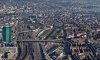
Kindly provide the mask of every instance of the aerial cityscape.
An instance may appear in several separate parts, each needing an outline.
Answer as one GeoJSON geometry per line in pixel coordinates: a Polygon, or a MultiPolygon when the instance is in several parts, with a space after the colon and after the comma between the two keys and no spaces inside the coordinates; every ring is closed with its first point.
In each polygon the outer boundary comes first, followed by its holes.
{"type": "Polygon", "coordinates": [[[100,60],[100,0],[0,0],[0,60],[100,60]]]}

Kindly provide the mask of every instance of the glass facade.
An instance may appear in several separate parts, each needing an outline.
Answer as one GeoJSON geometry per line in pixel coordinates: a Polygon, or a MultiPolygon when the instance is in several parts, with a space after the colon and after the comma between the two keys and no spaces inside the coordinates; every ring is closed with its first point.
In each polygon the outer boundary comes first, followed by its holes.
{"type": "Polygon", "coordinates": [[[11,41],[12,29],[10,26],[6,26],[5,28],[4,26],[2,31],[4,32],[2,32],[3,36],[3,42],[9,44],[11,41]]]}

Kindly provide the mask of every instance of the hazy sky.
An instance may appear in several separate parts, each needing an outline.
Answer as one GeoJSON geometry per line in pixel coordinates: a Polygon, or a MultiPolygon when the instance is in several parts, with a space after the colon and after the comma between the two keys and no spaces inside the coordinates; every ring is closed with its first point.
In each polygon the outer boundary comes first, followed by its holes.
{"type": "MultiPolygon", "coordinates": [[[[18,3],[25,4],[28,2],[26,1],[31,2],[38,2],[36,3],[40,2],[44,2],[47,1],[51,3],[59,4],[60,5],[64,5],[66,8],[68,4],[79,4],[80,7],[85,10],[85,9],[88,10],[93,10],[94,11],[95,10],[100,11],[100,0],[11,0],[15,3],[12,4],[18,3]],[[27,2],[24,3],[20,3],[24,1],[25,1],[27,2]],[[15,2],[16,1],[18,2],[15,2]]],[[[10,1],[8,0],[0,0],[0,4],[2,1],[5,2],[10,1]]]]}

